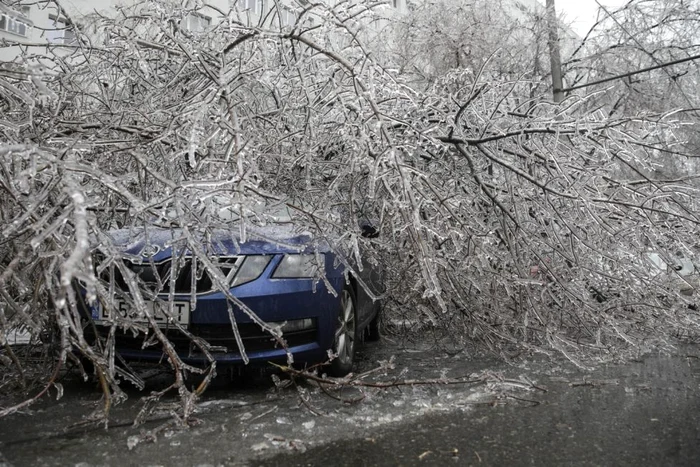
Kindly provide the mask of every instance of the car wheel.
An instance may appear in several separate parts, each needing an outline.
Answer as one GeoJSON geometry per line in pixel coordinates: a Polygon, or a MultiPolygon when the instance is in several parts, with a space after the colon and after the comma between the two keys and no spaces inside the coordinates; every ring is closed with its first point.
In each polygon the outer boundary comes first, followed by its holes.
{"type": "Polygon", "coordinates": [[[329,368],[329,372],[332,376],[341,377],[347,375],[352,369],[354,358],[357,339],[357,325],[356,304],[355,295],[350,287],[345,287],[341,293],[340,308],[336,323],[333,347],[332,351],[336,354],[336,358],[332,360],[329,368]]]}
{"type": "Polygon", "coordinates": [[[376,303],[377,310],[375,315],[368,325],[366,330],[365,339],[366,341],[373,342],[379,341],[381,336],[380,327],[381,303],[376,303]]]}

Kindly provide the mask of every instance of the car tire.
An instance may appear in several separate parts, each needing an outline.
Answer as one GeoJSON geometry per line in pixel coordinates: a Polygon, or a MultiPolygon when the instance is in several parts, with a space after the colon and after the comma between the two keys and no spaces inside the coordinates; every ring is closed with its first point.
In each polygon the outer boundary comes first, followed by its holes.
{"type": "Polygon", "coordinates": [[[381,337],[380,326],[381,303],[377,302],[376,304],[377,310],[375,315],[368,325],[366,329],[365,340],[369,342],[374,342],[379,341],[381,337]]]}
{"type": "Polygon", "coordinates": [[[357,326],[356,296],[351,287],[347,286],[341,291],[340,302],[340,308],[336,322],[332,352],[337,356],[332,360],[328,369],[328,373],[332,376],[339,377],[343,377],[352,371],[354,360],[356,346],[358,341],[357,326]]]}

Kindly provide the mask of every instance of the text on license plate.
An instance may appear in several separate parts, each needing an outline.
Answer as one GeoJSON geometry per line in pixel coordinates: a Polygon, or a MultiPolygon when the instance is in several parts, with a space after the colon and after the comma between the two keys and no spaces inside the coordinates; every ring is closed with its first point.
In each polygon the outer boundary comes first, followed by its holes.
{"type": "MultiPolygon", "coordinates": [[[[154,317],[154,320],[161,326],[167,325],[169,321],[167,317],[168,315],[172,317],[172,322],[176,322],[185,325],[189,324],[191,303],[187,301],[173,301],[172,312],[169,311],[169,303],[165,302],[159,303],[151,301],[145,301],[147,311],[154,317]]],[[[132,308],[128,302],[121,300],[116,300],[117,307],[115,311],[123,318],[131,317],[136,321],[143,322],[147,321],[146,316],[139,316],[132,308]]],[[[99,306],[98,321],[106,321],[111,319],[110,310],[105,309],[103,306],[99,306]]]]}

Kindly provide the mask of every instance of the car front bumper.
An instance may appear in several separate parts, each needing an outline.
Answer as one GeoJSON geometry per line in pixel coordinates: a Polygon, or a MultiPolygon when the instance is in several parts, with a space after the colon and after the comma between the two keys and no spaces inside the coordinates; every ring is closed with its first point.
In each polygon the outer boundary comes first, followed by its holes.
{"type": "MultiPolygon", "coordinates": [[[[240,307],[233,305],[232,310],[247,358],[252,365],[264,365],[270,362],[286,363],[290,352],[293,356],[293,361],[298,364],[314,363],[326,360],[328,351],[332,346],[340,299],[338,293],[342,289],[344,278],[340,276],[328,279],[332,291],[322,282],[315,283],[311,280],[262,278],[231,290],[240,301],[262,321],[281,325],[286,322],[305,320],[307,327],[283,333],[283,341],[274,338],[269,332],[265,331],[240,307]]],[[[243,364],[245,360],[236,340],[231,324],[228,305],[229,301],[223,293],[216,292],[197,296],[190,315],[189,332],[207,341],[210,346],[209,354],[213,360],[220,364],[243,364]]],[[[167,357],[160,342],[151,336],[118,327],[114,332],[115,348],[121,357],[128,361],[165,362],[167,357]]],[[[184,363],[200,366],[208,364],[209,358],[194,341],[173,327],[160,327],[184,363]]],[[[89,342],[95,343],[95,334],[106,337],[110,329],[109,325],[88,323],[84,331],[89,342]]],[[[191,296],[175,296],[175,301],[189,301],[191,296]]],[[[86,307],[93,318],[97,315],[95,308],[86,307]]]]}

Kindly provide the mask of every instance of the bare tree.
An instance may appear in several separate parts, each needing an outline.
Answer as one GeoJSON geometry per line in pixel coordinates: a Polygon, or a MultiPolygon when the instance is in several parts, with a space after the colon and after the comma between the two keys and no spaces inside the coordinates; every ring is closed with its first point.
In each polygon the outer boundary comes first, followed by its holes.
{"type": "Polygon", "coordinates": [[[470,71],[474,76],[484,67],[497,79],[516,79],[524,75],[538,77],[549,70],[542,70],[541,64],[547,45],[546,30],[542,13],[527,6],[507,0],[493,2],[483,1],[465,2],[454,0],[446,0],[438,2],[413,2],[406,14],[395,19],[396,24],[392,31],[394,40],[388,41],[392,51],[387,60],[398,68],[402,74],[416,83],[432,82],[452,70],[470,71]]]}
{"type": "MultiPolygon", "coordinates": [[[[616,11],[601,9],[598,22],[593,26],[580,46],[565,63],[572,84],[577,84],[671,62],[698,54],[697,35],[697,17],[700,11],[698,3],[693,1],[662,0],[649,2],[635,0],[616,11]]],[[[615,98],[609,105],[609,111],[618,114],[629,114],[645,111],[663,112],[671,109],[695,107],[697,67],[697,62],[689,61],[674,66],[662,67],[654,71],[622,80],[614,90],[615,98]]]]}
{"type": "Polygon", "coordinates": [[[631,1],[617,11],[601,8],[599,20],[591,29],[578,48],[566,62],[565,71],[571,85],[577,85],[617,76],[625,76],[621,79],[586,88],[579,92],[598,93],[597,97],[589,99],[589,108],[602,106],[611,115],[630,115],[644,113],[675,113],[667,120],[674,122],[674,131],[659,136],[649,149],[663,145],[665,150],[656,152],[656,161],[652,176],[669,179],[694,174],[698,168],[693,154],[697,152],[699,138],[697,130],[698,110],[698,60],[684,60],[700,54],[697,42],[700,3],[693,1],[660,0],[656,1],[631,1]],[[654,68],[644,73],[628,74],[649,68],[654,68]]]}
{"type": "MultiPolygon", "coordinates": [[[[298,9],[295,24],[249,23],[225,10],[210,31],[194,32],[179,27],[192,10],[166,1],[151,1],[119,10],[119,18],[96,18],[100,40],[78,36],[76,44],[50,49],[45,59],[54,66],[39,81],[3,77],[0,176],[2,230],[0,234],[0,341],[13,326],[26,326],[36,334],[53,325],[58,334],[60,355],[54,376],[75,351],[95,365],[108,402],[122,398],[116,374],[140,384],[137,377],[116,365],[113,338],[93,345],[86,341],[78,305],[81,290],[104,307],[116,307],[114,284],[103,272],[118,269],[127,280],[130,300],[147,323],[117,318],[112,329],[148,330],[160,341],[177,376],[172,387],[182,398],[183,423],[216,367],[194,368],[183,363],[155,322],[146,304],[149,289],[125,267],[125,257],[109,240],[116,235],[129,235],[153,224],[178,227],[178,247],[189,249],[232,303],[256,319],[255,310],[247,309],[227,288],[220,269],[204,254],[213,230],[230,227],[217,213],[221,196],[241,214],[254,213],[256,204],[267,199],[293,206],[305,199],[298,226],[329,242],[342,259],[358,255],[363,242],[368,261],[384,261],[391,286],[384,299],[394,314],[409,313],[455,330],[455,338],[477,339],[497,352],[511,345],[547,352],[554,348],[574,360],[667,343],[674,334],[698,332],[698,316],[688,295],[698,284],[654,267],[648,253],[658,254],[672,265],[678,253],[697,260],[698,195],[689,178],[662,180],[647,175],[655,162],[647,148],[674,133],[674,122],[659,114],[614,117],[600,110],[585,110],[591,98],[570,97],[558,105],[532,93],[540,79],[524,80],[521,72],[479,73],[490,52],[470,65],[445,66],[420,91],[409,85],[410,77],[387,70],[359,40],[355,25],[373,9],[345,3],[333,8],[313,3],[298,9]],[[378,218],[379,238],[361,238],[358,219],[378,218]],[[206,382],[193,391],[185,387],[185,375],[203,373],[206,382]]],[[[236,227],[244,237],[266,220],[243,215],[236,227]]],[[[278,330],[257,319],[258,325],[282,340],[278,330]]],[[[209,344],[191,335],[194,343],[206,354],[209,344]]],[[[467,38],[456,54],[480,42],[467,38]]]]}

